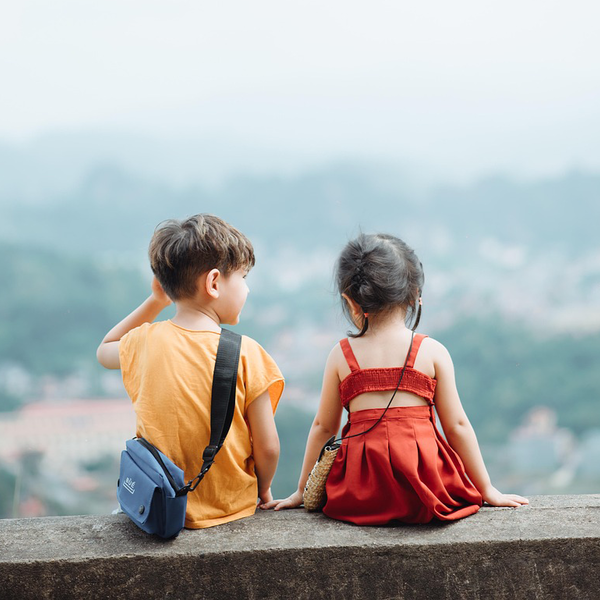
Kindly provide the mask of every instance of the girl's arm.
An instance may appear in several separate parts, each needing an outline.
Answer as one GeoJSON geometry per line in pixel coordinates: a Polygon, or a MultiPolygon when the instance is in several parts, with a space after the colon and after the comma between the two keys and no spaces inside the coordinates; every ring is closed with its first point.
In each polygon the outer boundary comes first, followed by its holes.
{"type": "Polygon", "coordinates": [[[487,503],[494,506],[510,506],[514,507],[529,503],[527,499],[515,494],[502,494],[492,484],[483,460],[475,433],[467,417],[460,400],[456,385],[453,362],[446,348],[441,344],[434,342],[434,360],[437,383],[435,398],[436,409],[448,442],[461,458],[468,476],[487,503]]]}
{"type": "Polygon", "coordinates": [[[309,432],[302,468],[298,484],[298,489],[286,499],[270,501],[260,507],[266,509],[273,508],[277,510],[285,508],[293,508],[301,505],[303,501],[303,492],[309,475],[318,458],[320,451],[327,440],[338,433],[343,410],[339,396],[339,379],[337,366],[341,355],[341,350],[338,344],[331,352],[326,364],[319,408],[309,432]]]}
{"type": "Polygon", "coordinates": [[[154,278],[152,284],[152,294],[136,309],[107,333],[97,350],[97,358],[100,364],[106,368],[111,369],[120,369],[119,350],[119,344],[122,337],[131,330],[147,322],[153,322],[163,309],[171,303],[171,300],[163,290],[158,281],[154,278]]]}

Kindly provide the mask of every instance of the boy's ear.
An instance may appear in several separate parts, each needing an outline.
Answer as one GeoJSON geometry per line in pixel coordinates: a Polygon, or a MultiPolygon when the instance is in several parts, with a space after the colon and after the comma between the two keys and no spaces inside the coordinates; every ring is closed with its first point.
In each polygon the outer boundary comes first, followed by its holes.
{"type": "Polygon", "coordinates": [[[217,299],[219,296],[219,287],[221,274],[219,270],[215,268],[208,272],[206,276],[204,284],[206,293],[213,299],[217,299]]]}

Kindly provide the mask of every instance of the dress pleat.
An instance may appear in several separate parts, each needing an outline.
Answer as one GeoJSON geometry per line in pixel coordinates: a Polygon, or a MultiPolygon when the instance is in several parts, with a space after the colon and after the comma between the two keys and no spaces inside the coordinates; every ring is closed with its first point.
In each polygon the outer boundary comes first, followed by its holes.
{"type": "Polygon", "coordinates": [[[350,413],[349,424],[345,429],[344,436],[361,435],[344,439],[328,478],[326,487],[327,501],[323,511],[329,517],[362,525],[384,525],[396,522],[413,523],[426,523],[435,518],[441,520],[454,520],[477,512],[482,504],[481,496],[466,476],[460,459],[439,433],[433,421],[433,412],[429,406],[391,407],[380,423],[371,431],[364,433],[381,415],[382,409],[369,409],[350,413]]]}

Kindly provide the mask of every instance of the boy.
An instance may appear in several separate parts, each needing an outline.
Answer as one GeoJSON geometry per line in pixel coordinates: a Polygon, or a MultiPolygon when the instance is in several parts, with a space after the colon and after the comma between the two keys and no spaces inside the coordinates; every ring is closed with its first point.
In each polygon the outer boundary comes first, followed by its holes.
{"type": "MultiPolygon", "coordinates": [[[[253,247],[243,234],[218,217],[200,213],[183,221],[171,220],[158,225],[150,244],[149,255],[154,277],[151,296],[106,335],[97,352],[98,361],[108,369],[121,369],[125,388],[132,401],[137,420],[136,435],[147,439],[184,470],[186,481],[196,476],[202,466],[202,452],[209,440],[212,379],[220,333],[220,324],[236,325],[249,292],[244,278],[255,262],[253,247]],[[172,320],[152,322],[171,301],[176,305],[176,315],[172,320]]],[[[273,415],[283,389],[283,378],[275,362],[253,339],[243,336],[239,364],[235,413],[230,430],[213,466],[196,491],[188,495],[185,528],[204,528],[252,515],[257,507],[273,500],[270,489],[279,456],[279,442],[273,415]]]]}

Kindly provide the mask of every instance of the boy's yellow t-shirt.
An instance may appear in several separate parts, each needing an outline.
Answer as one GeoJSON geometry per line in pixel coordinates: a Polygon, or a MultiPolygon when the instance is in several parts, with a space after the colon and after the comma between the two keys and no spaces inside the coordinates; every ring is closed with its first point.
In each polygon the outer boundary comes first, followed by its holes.
{"type": "MultiPolygon", "coordinates": [[[[186,481],[196,477],[202,465],[202,452],[209,442],[211,393],[214,367],[220,334],[208,331],[193,331],[182,328],[169,321],[143,325],[131,331],[121,339],[119,351],[123,381],[136,413],[136,435],[147,439],[184,471],[186,481]]],[[[220,524],[251,515],[255,512],[257,500],[257,486],[250,433],[246,420],[248,405],[268,389],[274,412],[284,388],[283,377],[275,362],[261,346],[251,338],[243,335],[237,381],[236,406],[230,430],[212,467],[194,492],[188,494],[185,528],[202,528],[220,524]]]]}

